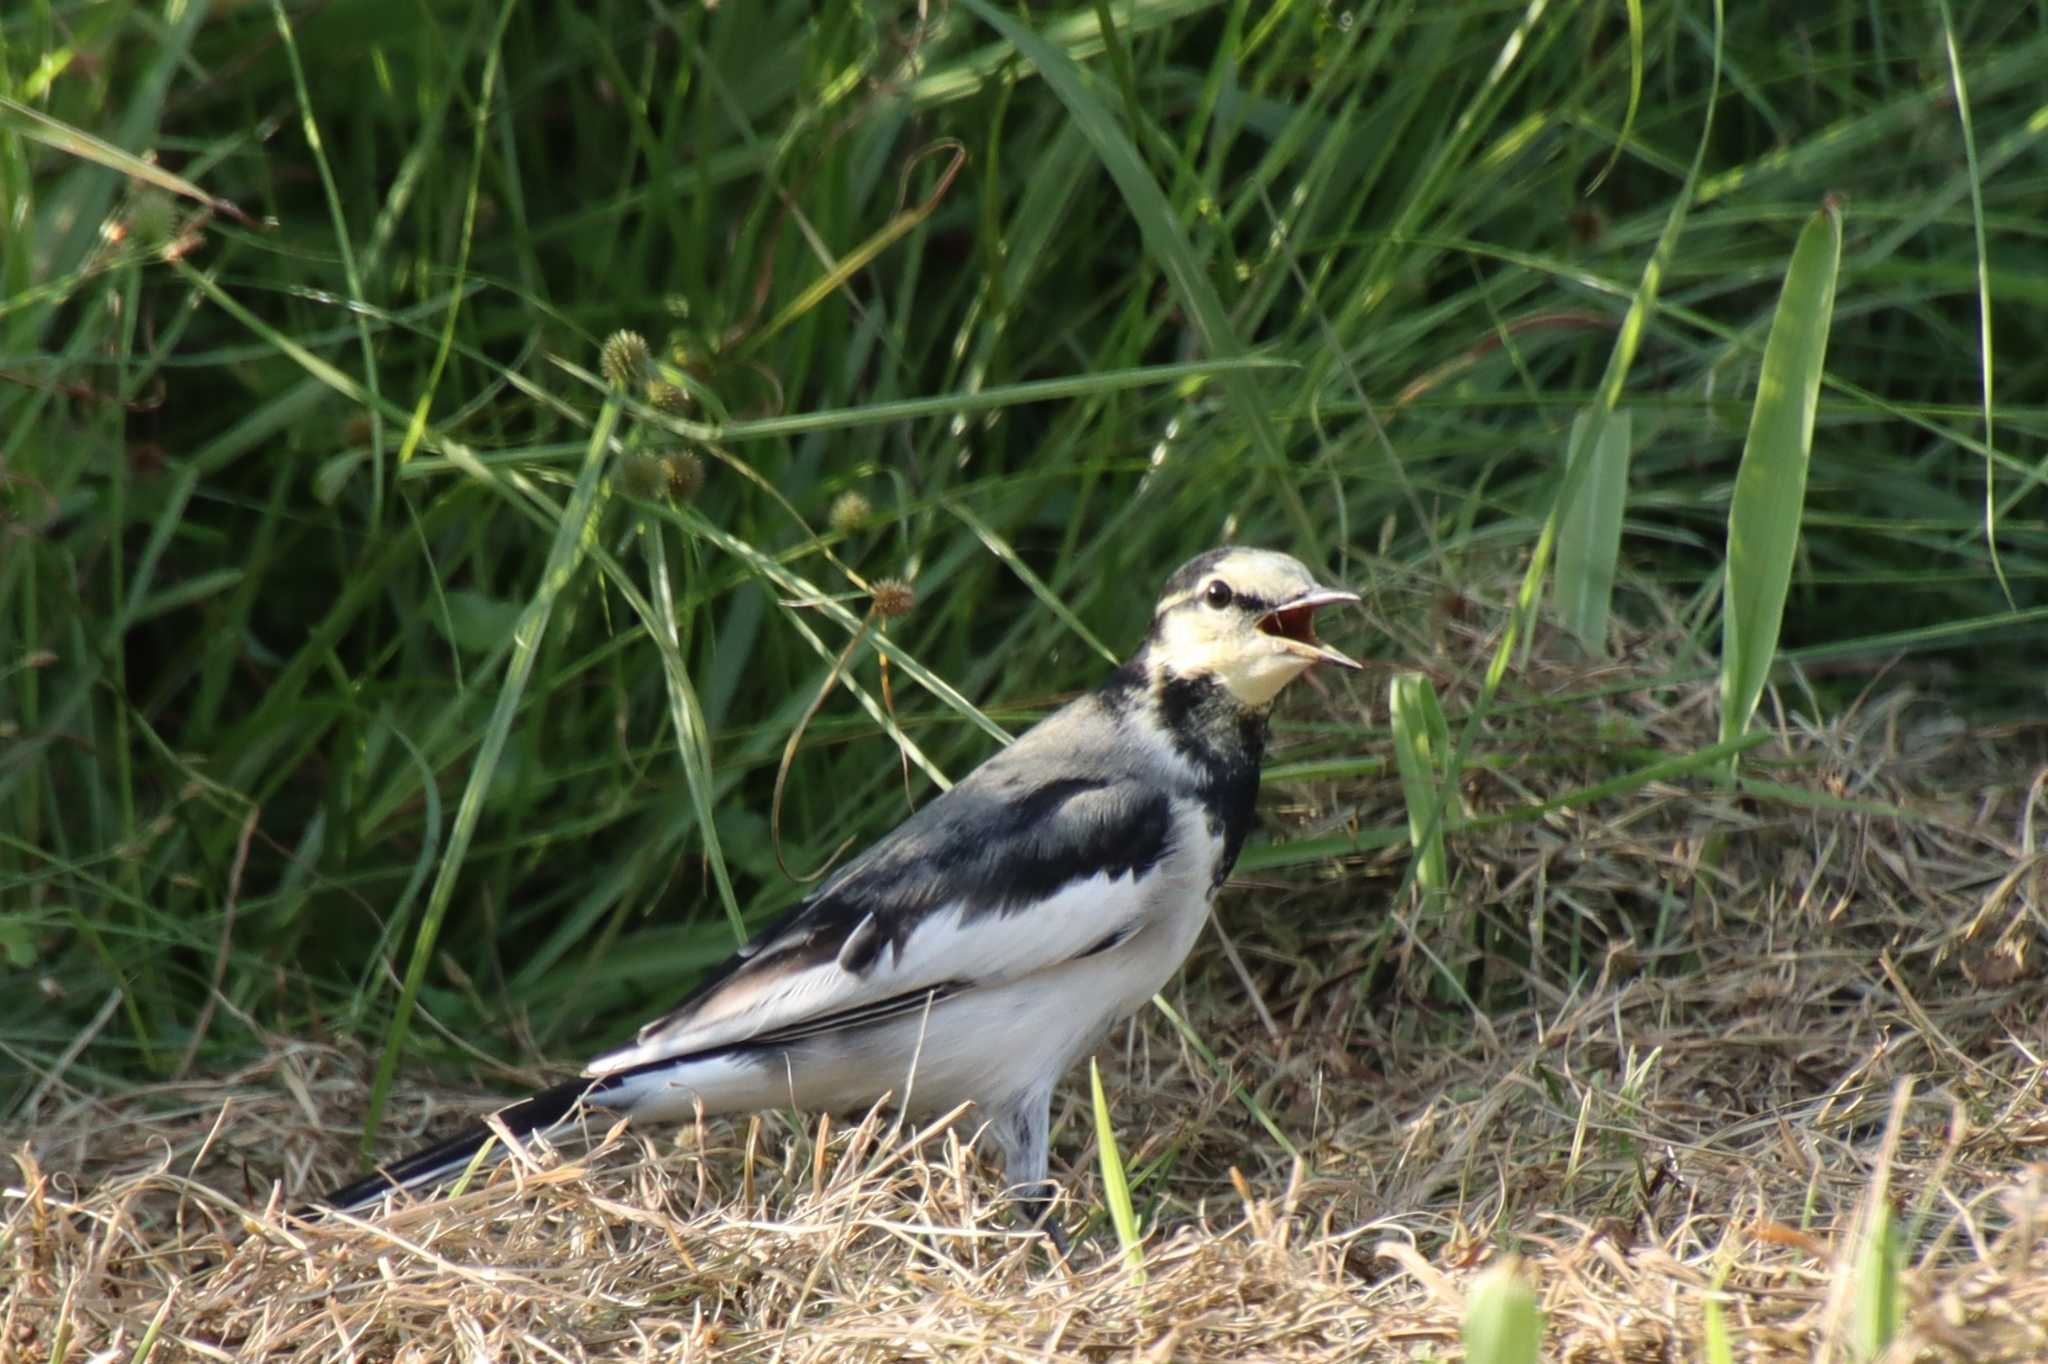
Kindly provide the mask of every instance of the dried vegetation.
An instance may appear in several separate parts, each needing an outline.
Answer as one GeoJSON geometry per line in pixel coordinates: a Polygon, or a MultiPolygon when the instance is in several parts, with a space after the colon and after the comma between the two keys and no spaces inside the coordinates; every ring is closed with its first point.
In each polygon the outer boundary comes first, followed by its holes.
{"type": "MultiPolygon", "coordinates": [[[[1159,1016],[1143,1018],[1103,1061],[1148,1235],[1142,1278],[1127,1267],[1100,1215],[1088,1110],[1077,1089],[1058,1138],[1072,1176],[1067,1225],[1089,1224],[1066,1265],[1011,1229],[962,1127],[949,1132],[775,1117],[666,1131],[613,1131],[494,1171],[460,1194],[363,1220],[299,1221],[289,1200],[347,1172],[365,1062],[346,1048],[284,1042],[245,1073],[105,1098],[50,1085],[33,1131],[10,1133],[0,1246],[0,1355],[17,1360],[156,1359],[1400,1360],[1457,1357],[1463,1292],[1497,1256],[1518,1251],[1548,1315],[1546,1357],[1569,1361],[1698,1359],[1714,1303],[1739,1359],[1853,1358],[1859,1251],[1878,1213],[1898,1217],[1903,1328],[1889,1358],[1992,1361],[2048,1358],[2048,1006],[2038,734],[1970,731],[1892,676],[1826,726],[1777,713],[1775,742],[1747,760],[1768,785],[1737,793],[1697,776],[1486,823],[1712,741],[1713,699],[1707,683],[1628,689],[1662,641],[1647,638],[1607,674],[1538,658],[1509,685],[1468,782],[1449,910],[1432,917],[1397,895],[1406,855],[1372,852],[1303,880],[1247,885],[1222,915],[1237,960],[1212,936],[1175,990],[1175,1004],[1219,1057],[1227,1082],[1159,1016]]],[[[1389,788],[1276,791],[1275,819],[1399,826],[1389,788]]],[[[415,1136],[475,1103],[446,1096],[401,1115],[415,1136]]],[[[1469,684],[1445,680],[1447,710],[1470,703],[1469,684]]]]}

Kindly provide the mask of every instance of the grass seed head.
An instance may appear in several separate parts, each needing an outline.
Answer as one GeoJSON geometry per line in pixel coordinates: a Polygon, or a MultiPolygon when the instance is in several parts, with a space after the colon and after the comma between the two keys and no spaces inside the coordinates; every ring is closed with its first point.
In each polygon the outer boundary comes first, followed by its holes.
{"type": "Polygon", "coordinates": [[[916,593],[914,587],[907,581],[895,578],[877,580],[873,585],[871,595],[875,611],[885,619],[896,619],[908,614],[916,607],[916,593]]]}
{"type": "Polygon", "coordinates": [[[630,495],[648,500],[670,498],[686,501],[693,499],[705,483],[706,469],[702,457],[687,448],[675,447],[657,453],[629,455],[620,464],[621,483],[630,495]]]}
{"type": "Polygon", "coordinates": [[[848,491],[841,494],[833,501],[828,514],[828,523],[833,531],[843,536],[851,534],[865,527],[873,517],[873,506],[866,497],[856,491],[848,491]]]}
{"type": "Polygon", "coordinates": [[[688,449],[677,447],[668,451],[662,458],[667,490],[670,496],[681,501],[693,500],[701,490],[706,480],[706,465],[701,456],[688,449]]]}
{"type": "Polygon", "coordinates": [[[622,330],[614,333],[603,343],[600,359],[600,369],[607,382],[616,389],[628,388],[648,371],[651,361],[651,351],[644,336],[631,330],[622,330]]]}
{"type": "Polygon", "coordinates": [[[648,405],[665,414],[678,415],[686,413],[692,405],[690,394],[685,388],[661,379],[654,379],[646,385],[646,400],[648,405]]]}
{"type": "Polygon", "coordinates": [[[665,466],[659,458],[644,454],[631,454],[621,460],[619,467],[620,484],[630,496],[650,500],[662,496],[666,492],[667,478],[665,466]]]}

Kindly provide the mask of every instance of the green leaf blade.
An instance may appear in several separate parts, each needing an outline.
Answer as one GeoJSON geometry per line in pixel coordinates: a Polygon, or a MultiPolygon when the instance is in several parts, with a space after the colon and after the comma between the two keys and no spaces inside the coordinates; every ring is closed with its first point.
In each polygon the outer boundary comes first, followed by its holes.
{"type": "Polygon", "coordinates": [[[1462,1333],[1468,1364],[1537,1364],[1545,1321],[1535,1293],[1519,1272],[1519,1258],[1511,1255],[1481,1277],[1468,1298],[1462,1333]]]}
{"type": "Polygon", "coordinates": [[[1775,657],[1800,528],[1809,458],[1842,250],[1840,209],[1831,202],[1809,219],[1795,247],[1765,350],[1759,384],[1729,515],[1723,624],[1722,741],[1740,735],[1755,709],[1775,657]]]}
{"type": "Polygon", "coordinates": [[[1136,1281],[1142,1283],[1145,1279],[1143,1247],[1126,1172],[1116,1140],[1108,1102],[1097,1063],[1091,1058],[1090,1071],[1093,1116],[1103,1178],[1104,1198],[1123,1253],[1136,1281]]]}
{"type": "Polygon", "coordinates": [[[1410,840],[1418,858],[1415,880],[1422,890],[1425,906],[1434,911],[1442,910],[1449,881],[1443,833],[1449,813],[1444,770],[1451,751],[1447,724],[1428,678],[1415,672],[1395,676],[1389,687],[1390,714],[1399,771],[1408,816],[1410,840]]]}
{"type": "Polygon", "coordinates": [[[1564,623],[1592,656],[1604,656],[1626,502],[1631,442],[1631,425],[1628,412],[1605,412],[1595,407],[1582,410],[1574,419],[1567,447],[1567,467],[1581,460],[1590,461],[1573,500],[1563,508],[1559,526],[1554,591],[1557,608],[1564,623]]]}

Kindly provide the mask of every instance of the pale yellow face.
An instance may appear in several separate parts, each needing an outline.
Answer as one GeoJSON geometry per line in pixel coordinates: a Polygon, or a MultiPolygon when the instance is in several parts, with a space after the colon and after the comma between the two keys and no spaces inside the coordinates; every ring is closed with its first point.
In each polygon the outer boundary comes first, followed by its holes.
{"type": "Polygon", "coordinates": [[[1356,668],[1360,665],[1317,640],[1310,620],[1316,608],[1357,599],[1354,594],[1321,587],[1305,567],[1289,556],[1271,551],[1243,549],[1200,558],[1176,574],[1156,612],[1153,656],[1182,676],[1214,676],[1244,707],[1265,708],[1288,683],[1319,662],[1356,668]]]}

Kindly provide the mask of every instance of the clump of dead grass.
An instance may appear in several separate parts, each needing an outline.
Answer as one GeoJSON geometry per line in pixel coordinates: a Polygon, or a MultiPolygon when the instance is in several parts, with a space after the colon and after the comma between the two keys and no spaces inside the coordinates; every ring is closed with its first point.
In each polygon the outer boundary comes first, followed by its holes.
{"type": "MultiPolygon", "coordinates": [[[[1697,1358],[1715,1303],[1741,1359],[1850,1358],[1856,1262],[1875,1209],[1900,1218],[1904,1320],[1894,1359],[2023,1360],[2048,1356],[2048,1122],[2038,735],[1968,730],[1908,687],[1890,685],[1822,724],[1783,710],[1746,793],[1687,779],[1458,832],[1452,912],[1431,918],[1397,895],[1404,859],[1371,854],[1307,881],[1250,887],[1223,914],[1238,960],[1206,946],[1173,994],[1222,1067],[1220,1073],[1156,1017],[1134,1024],[1104,1066],[1149,1235],[1141,1283],[1105,1233],[1081,1240],[1065,1265],[1009,1226],[967,1131],[769,1119],[609,1133],[493,1171],[460,1194],[361,1219],[297,1220],[286,1203],[343,1175],[360,1100],[360,1057],[295,1041],[243,1074],[107,1099],[53,1087],[33,1133],[17,1134],[0,1235],[0,1355],[38,1358],[275,1359],[1408,1359],[1455,1356],[1464,1292],[1502,1252],[1517,1251],[1548,1312],[1547,1357],[1575,1361],[1697,1358]],[[1290,1155],[1253,1116],[1254,1104],[1299,1151],[1290,1155]]],[[[1472,817],[1552,801],[1654,755],[1710,743],[1716,713],[1706,683],[1616,687],[1629,673],[1674,673],[1670,632],[1640,636],[1605,670],[1542,648],[1503,697],[1463,795],[1472,817]]],[[[1390,791],[1277,792],[1280,817],[1398,825],[1390,791]]],[[[1057,1139],[1071,1158],[1069,1226],[1097,1205],[1085,1105],[1070,1102],[1057,1139]]],[[[1474,665],[1440,678],[1449,709],[1469,700],[1474,665]]],[[[1453,625],[1444,654],[1475,661],[1487,643],[1453,625]]],[[[446,1101],[415,1105],[414,1127],[437,1126],[446,1101]]]]}

